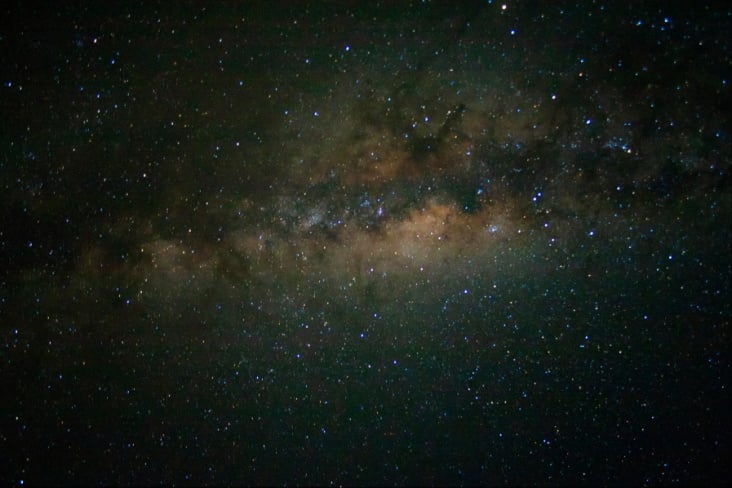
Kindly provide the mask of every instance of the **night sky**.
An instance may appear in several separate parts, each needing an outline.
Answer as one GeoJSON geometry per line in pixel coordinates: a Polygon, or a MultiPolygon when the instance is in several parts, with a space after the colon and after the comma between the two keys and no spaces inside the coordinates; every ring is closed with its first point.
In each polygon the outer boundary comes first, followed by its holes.
{"type": "Polygon", "coordinates": [[[568,2],[160,2],[56,2],[40,7],[26,1],[2,8],[0,19],[0,479],[3,484],[315,484],[399,485],[550,484],[723,484],[732,480],[730,321],[732,306],[731,8],[702,2],[604,2],[568,2]]]}

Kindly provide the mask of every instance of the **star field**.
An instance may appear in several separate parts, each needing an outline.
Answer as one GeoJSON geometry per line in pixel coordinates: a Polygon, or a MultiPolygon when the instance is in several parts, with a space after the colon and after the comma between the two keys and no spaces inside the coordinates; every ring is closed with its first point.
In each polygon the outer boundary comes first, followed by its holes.
{"type": "Polygon", "coordinates": [[[99,5],[38,8],[27,3],[6,7],[0,38],[0,97],[4,124],[0,165],[0,334],[2,481],[12,484],[586,485],[725,484],[730,482],[730,238],[732,210],[729,107],[731,9],[715,5],[557,3],[423,1],[362,5],[358,2],[99,5]]]}

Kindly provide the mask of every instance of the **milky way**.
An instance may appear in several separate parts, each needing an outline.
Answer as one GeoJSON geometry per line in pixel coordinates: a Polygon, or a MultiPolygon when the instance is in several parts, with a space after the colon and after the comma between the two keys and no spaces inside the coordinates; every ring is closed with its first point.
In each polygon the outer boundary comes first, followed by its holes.
{"type": "Polygon", "coordinates": [[[730,261],[729,11],[722,8],[551,4],[542,6],[489,2],[346,5],[163,6],[76,8],[46,14],[27,7],[8,10],[11,27],[2,33],[3,131],[0,311],[3,354],[2,479],[14,484],[518,484],[711,484],[728,482],[730,261]]]}

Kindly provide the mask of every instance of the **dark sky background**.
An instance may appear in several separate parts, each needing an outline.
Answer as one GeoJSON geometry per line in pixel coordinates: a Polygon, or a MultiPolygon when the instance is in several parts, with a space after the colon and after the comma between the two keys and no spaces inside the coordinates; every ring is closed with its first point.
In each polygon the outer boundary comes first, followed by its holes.
{"type": "Polygon", "coordinates": [[[730,97],[730,8],[704,2],[417,2],[61,2],[4,6],[0,15],[0,480],[5,484],[353,484],[366,485],[551,484],[723,484],[730,481],[731,152],[730,97]]]}

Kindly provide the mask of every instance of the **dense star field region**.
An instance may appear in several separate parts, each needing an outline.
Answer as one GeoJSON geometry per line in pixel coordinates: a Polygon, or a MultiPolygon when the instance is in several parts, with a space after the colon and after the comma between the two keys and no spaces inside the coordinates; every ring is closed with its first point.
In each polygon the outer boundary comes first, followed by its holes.
{"type": "Polygon", "coordinates": [[[730,360],[732,183],[730,108],[732,8],[713,3],[647,2],[413,2],[61,2],[39,6],[25,1],[2,7],[0,18],[0,392],[0,479],[6,484],[134,484],[580,485],[723,484],[731,482],[730,360]]]}

